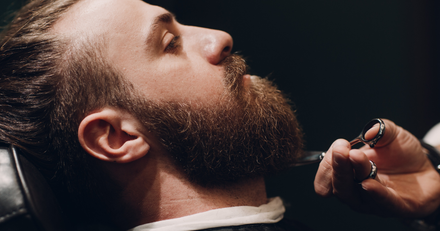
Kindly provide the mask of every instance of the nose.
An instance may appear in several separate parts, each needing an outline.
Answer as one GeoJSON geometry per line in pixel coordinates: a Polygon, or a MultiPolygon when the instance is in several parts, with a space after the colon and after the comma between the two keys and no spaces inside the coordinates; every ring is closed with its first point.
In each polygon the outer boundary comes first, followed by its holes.
{"type": "Polygon", "coordinates": [[[194,44],[197,48],[202,56],[210,63],[214,65],[219,64],[226,56],[230,55],[233,45],[233,40],[231,36],[227,33],[223,31],[204,28],[196,27],[192,27],[194,37],[193,38],[195,43],[194,44]]]}

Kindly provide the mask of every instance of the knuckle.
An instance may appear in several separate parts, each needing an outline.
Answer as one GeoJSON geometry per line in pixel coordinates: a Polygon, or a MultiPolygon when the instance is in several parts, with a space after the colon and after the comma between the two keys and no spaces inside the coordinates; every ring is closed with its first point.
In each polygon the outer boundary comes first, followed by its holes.
{"type": "Polygon", "coordinates": [[[315,188],[315,192],[320,196],[324,197],[328,197],[332,195],[332,190],[331,186],[328,186],[328,184],[322,184],[315,182],[314,186],[315,188]]]}

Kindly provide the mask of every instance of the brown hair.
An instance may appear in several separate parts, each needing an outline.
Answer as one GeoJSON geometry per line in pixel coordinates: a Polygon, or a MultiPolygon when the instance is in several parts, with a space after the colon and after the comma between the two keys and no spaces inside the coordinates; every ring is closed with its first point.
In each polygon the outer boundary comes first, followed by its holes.
{"type": "Polygon", "coordinates": [[[130,103],[127,99],[133,87],[122,79],[102,57],[104,41],[74,43],[66,39],[57,37],[50,33],[50,28],[77,0],[36,0],[30,2],[20,10],[8,28],[3,33],[0,45],[0,140],[14,145],[22,149],[25,153],[45,174],[63,201],[70,201],[92,214],[101,196],[96,189],[103,186],[100,170],[93,160],[82,148],[78,141],[77,132],[80,121],[85,115],[93,110],[107,105],[122,108],[129,108],[130,103]]]}

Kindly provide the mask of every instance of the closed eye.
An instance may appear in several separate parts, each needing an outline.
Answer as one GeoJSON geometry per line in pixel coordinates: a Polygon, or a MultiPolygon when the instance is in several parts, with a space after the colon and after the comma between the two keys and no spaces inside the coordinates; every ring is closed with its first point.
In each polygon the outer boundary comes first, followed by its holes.
{"type": "Polygon", "coordinates": [[[181,37],[180,35],[178,36],[174,36],[172,40],[170,42],[165,49],[165,52],[168,53],[176,53],[178,49],[178,47],[179,49],[181,45],[180,42],[181,37]]]}

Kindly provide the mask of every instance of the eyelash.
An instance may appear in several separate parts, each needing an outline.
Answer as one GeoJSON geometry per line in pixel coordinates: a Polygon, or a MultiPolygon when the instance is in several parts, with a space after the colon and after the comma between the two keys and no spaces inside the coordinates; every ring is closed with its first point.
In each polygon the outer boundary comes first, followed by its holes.
{"type": "Polygon", "coordinates": [[[170,43],[169,43],[165,49],[165,52],[168,53],[175,53],[180,46],[179,42],[180,36],[174,36],[170,43]]]}

